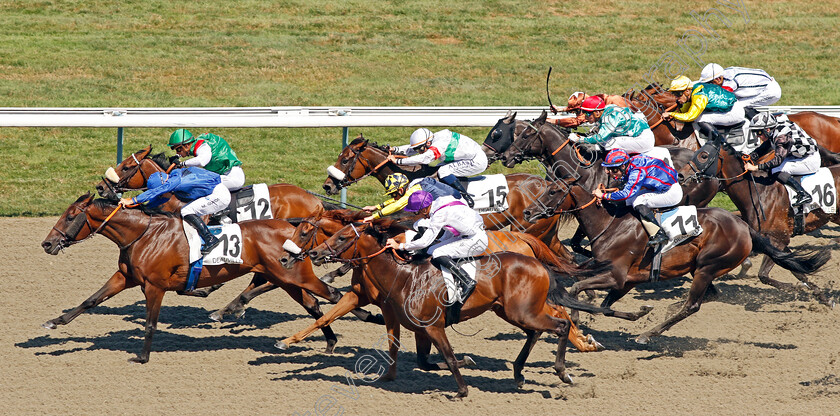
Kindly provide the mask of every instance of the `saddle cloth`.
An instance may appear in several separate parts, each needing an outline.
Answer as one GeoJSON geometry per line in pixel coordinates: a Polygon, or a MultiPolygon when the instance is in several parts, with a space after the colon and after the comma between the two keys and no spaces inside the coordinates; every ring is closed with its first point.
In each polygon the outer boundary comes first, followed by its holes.
{"type": "MultiPolygon", "coordinates": [[[[830,170],[826,167],[822,167],[815,173],[798,177],[803,188],[812,195],[813,202],[802,207],[805,214],[817,209],[821,209],[827,214],[835,214],[837,211],[837,195],[834,180],[830,170]]],[[[789,186],[785,184],[791,206],[795,200],[796,192],[789,186]]]]}
{"type": "Polygon", "coordinates": [[[233,193],[229,207],[230,216],[233,222],[238,222],[256,219],[272,219],[273,217],[270,197],[268,187],[265,183],[260,183],[245,187],[233,193]]]}
{"type": "Polygon", "coordinates": [[[499,213],[507,210],[509,206],[508,204],[507,197],[509,191],[507,181],[504,174],[495,174],[493,175],[485,175],[467,178],[466,187],[467,191],[471,194],[475,204],[473,208],[480,214],[493,213],[499,213]]]}
{"type": "MultiPolygon", "coordinates": [[[[240,264],[244,263],[241,258],[242,250],[242,235],[241,230],[238,224],[227,224],[220,226],[210,226],[209,229],[216,237],[223,241],[204,257],[203,265],[240,264]]],[[[201,258],[200,249],[203,242],[198,233],[193,227],[184,222],[183,225],[185,235],[189,244],[189,263],[192,264],[201,258]]]]}
{"type": "Polygon", "coordinates": [[[696,206],[691,205],[689,206],[680,206],[659,214],[659,222],[669,239],[662,248],[661,252],[664,253],[689,239],[701,234],[703,230],[699,223],[696,206]]]}

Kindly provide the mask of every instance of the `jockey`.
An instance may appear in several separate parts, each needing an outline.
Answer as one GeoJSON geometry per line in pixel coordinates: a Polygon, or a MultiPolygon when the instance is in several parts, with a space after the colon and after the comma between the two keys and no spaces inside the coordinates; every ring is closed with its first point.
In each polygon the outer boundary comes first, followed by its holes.
{"type": "Polygon", "coordinates": [[[410,145],[395,147],[395,153],[409,156],[404,158],[398,158],[394,155],[389,155],[388,160],[398,165],[410,166],[419,165],[427,165],[437,160],[442,161],[437,174],[440,181],[458,190],[471,208],[474,204],[473,200],[459,181],[458,177],[465,177],[482,174],[488,165],[487,156],[476,142],[467,136],[448,130],[443,130],[433,133],[424,127],[414,131],[410,137],[410,145]]]}
{"type": "Polygon", "coordinates": [[[753,172],[760,170],[767,171],[774,175],[776,180],[793,188],[797,194],[793,206],[800,206],[812,202],[812,197],[792,175],[805,175],[814,173],[820,168],[821,158],[815,140],[790,120],[778,121],[770,112],[761,112],[751,120],[750,130],[764,141],[750,156],[752,161],[774,149],[775,157],[768,162],[758,165],[749,162],[745,163],[745,170],[753,172]]]}
{"type": "Polygon", "coordinates": [[[462,202],[452,197],[443,197],[435,199],[429,192],[417,191],[410,195],[405,211],[416,212],[427,217],[416,222],[413,228],[419,232],[412,241],[398,244],[394,238],[388,239],[386,245],[394,249],[405,250],[419,250],[425,248],[431,257],[432,264],[439,268],[445,266],[451,271],[461,289],[461,297],[451,305],[447,311],[447,322],[458,323],[461,308],[475,287],[476,282],[452,258],[468,258],[482,254],[488,248],[488,238],[481,216],[462,202]],[[439,235],[441,235],[439,243],[431,245],[439,235]]]}
{"type": "Polygon", "coordinates": [[[596,197],[611,201],[624,201],[638,212],[644,227],[650,236],[648,246],[655,246],[668,241],[668,237],[660,226],[651,208],[671,207],[681,202],[683,196],[682,187],[678,184],[676,171],[660,159],[640,154],[631,158],[622,149],[614,149],[608,153],[602,165],[614,179],[625,182],[624,188],[614,192],[605,192],[597,188],[593,193],[596,197]]]}
{"type": "Polygon", "coordinates": [[[644,153],[654,148],[655,138],[643,114],[634,112],[626,107],[621,107],[611,104],[607,106],[604,99],[599,96],[591,96],[584,101],[580,108],[586,115],[586,120],[597,124],[595,133],[583,138],[578,138],[570,135],[570,139],[574,141],[581,141],[602,146],[605,150],[622,149],[629,153],[644,153]]]}
{"type": "Polygon", "coordinates": [[[388,200],[375,206],[365,206],[362,210],[374,212],[369,216],[364,218],[364,222],[368,222],[400,211],[408,205],[409,198],[413,193],[421,190],[430,193],[434,199],[446,196],[452,197],[456,199],[461,199],[461,194],[457,190],[430,177],[420,178],[414,180],[410,182],[407,176],[401,173],[395,173],[387,176],[385,182],[386,190],[384,194],[392,197],[388,200]]]}
{"type": "Polygon", "coordinates": [[[167,201],[162,195],[171,192],[182,200],[191,201],[180,210],[183,220],[195,228],[204,242],[201,249],[202,256],[210,252],[220,241],[209,230],[200,216],[213,214],[225,208],[230,202],[231,196],[229,191],[221,182],[220,176],[216,173],[197,167],[175,169],[169,174],[158,172],[152,174],[147,181],[148,190],[132,198],[122,198],[119,203],[124,206],[149,202],[148,206],[155,207],[167,201]]]}
{"type": "Polygon", "coordinates": [[[238,158],[225,139],[215,134],[205,133],[195,138],[189,130],[183,129],[178,129],[170,135],[169,145],[180,157],[195,156],[192,158],[184,161],[178,167],[198,166],[221,175],[221,182],[231,191],[235,191],[241,188],[245,182],[245,175],[241,167],[242,163],[238,158]]]}
{"type": "MultiPolygon", "coordinates": [[[[715,63],[710,63],[703,68],[699,82],[709,82],[721,86],[725,89],[734,93],[738,100],[747,109],[753,109],[760,106],[768,106],[777,102],[781,96],[781,88],[777,81],[763,70],[739,67],[729,67],[725,69],[715,63]]],[[[755,117],[753,113],[749,118],[755,117]]]]}
{"type": "Polygon", "coordinates": [[[679,112],[664,112],[661,117],[665,120],[673,119],[684,122],[695,122],[695,129],[704,133],[711,139],[719,140],[719,134],[714,126],[731,126],[743,121],[745,117],[743,103],[739,102],[734,94],[714,83],[700,82],[693,85],[690,79],[683,74],[672,80],[668,90],[674,93],[677,97],[677,102],[683,105],[679,112]]]}
{"type": "MultiPolygon", "coordinates": [[[[587,121],[585,115],[581,110],[581,106],[584,100],[590,97],[590,96],[580,91],[574,93],[569,97],[567,107],[561,109],[553,105],[551,106],[551,110],[555,115],[559,112],[574,113],[576,117],[561,117],[548,119],[547,122],[553,124],[563,127],[575,128],[587,121]]],[[[605,100],[607,105],[613,104],[622,107],[626,107],[629,102],[620,95],[598,94],[598,96],[605,100]]]]}

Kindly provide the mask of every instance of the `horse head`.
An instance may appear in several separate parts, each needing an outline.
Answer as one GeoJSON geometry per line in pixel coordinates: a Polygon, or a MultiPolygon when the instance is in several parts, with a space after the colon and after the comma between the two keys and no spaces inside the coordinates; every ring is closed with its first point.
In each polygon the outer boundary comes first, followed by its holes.
{"type": "Polygon", "coordinates": [[[542,111],[541,115],[535,120],[528,122],[523,122],[523,127],[521,131],[516,134],[513,141],[510,145],[499,157],[504,166],[511,168],[527,159],[539,156],[542,152],[543,142],[542,136],[545,132],[541,131],[546,127],[547,111],[542,111]]]}
{"type": "MultiPolygon", "coordinates": [[[[551,182],[539,197],[534,200],[527,208],[523,210],[523,218],[528,222],[532,223],[539,219],[550,217],[561,211],[572,209],[576,204],[576,198],[568,198],[572,190],[572,185],[561,179],[551,182]]],[[[583,189],[576,185],[574,185],[578,188],[583,189]]]]}
{"type": "Polygon", "coordinates": [[[125,159],[114,168],[108,168],[105,173],[102,179],[96,186],[97,193],[102,197],[111,200],[116,200],[119,198],[118,194],[128,190],[142,189],[145,188],[147,179],[152,173],[159,172],[167,172],[171,164],[162,153],[151,156],[152,145],[132,154],[131,157],[125,159]]]}
{"type": "Polygon", "coordinates": [[[45,252],[52,255],[57,255],[60,250],[73,244],[73,243],[90,235],[93,231],[87,215],[86,210],[94,200],[94,195],[89,192],[80,197],[66,209],[41,244],[45,252]],[[86,232],[82,233],[82,228],[87,228],[86,232]]]}
{"type": "Polygon", "coordinates": [[[323,189],[330,195],[338,194],[339,190],[355,182],[369,174],[375,165],[370,165],[369,152],[374,149],[378,150],[378,147],[370,144],[368,139],[365,139],[361,134],[341,151],[335,164],[327,168],[328,176],[323,185],[323,189]]]}
{"type": "Polygon", "coordinates": [[[511,144],[516,136],[519,123],[515,120],[517,112],[508,111],[505,117],[498,120],[496,124],[492,127],[485,140],[482,146],[483,150],[487,156],[490,163],[498,159],[499,155],[506,150],[511,144]]]}
{"type": "Polygon", "coordinates": [[[352,223],[342,228],[323,242],[307,252],[313,264],[317,266],[329,261],[341,258],[344,253],[347,252],[350,247],[355,246],[362,235],[361,233],[370,223],[365,223],[357,225],[352,223]]]}

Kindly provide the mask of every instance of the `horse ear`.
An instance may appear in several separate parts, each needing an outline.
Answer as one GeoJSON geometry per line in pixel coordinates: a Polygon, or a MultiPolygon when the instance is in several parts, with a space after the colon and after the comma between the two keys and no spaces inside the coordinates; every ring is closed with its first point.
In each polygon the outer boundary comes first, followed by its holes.
{"type": "Polygon", "coordinates": [[[517,113],[512,111],[513,110],[508,110],[507,114],[506,115],[503,120],[504,124],[509,124],[513,122],[515,120],[516,116],[517,113]]]}
{"type": "Polygon", "coordinates": [[[142,157],[138,157],[138,160],[146,157],[150,153],[152,149],[152,145],[150,144],[148,147],[143,149],[136,153],[142,157]]]}
{"type": "Polygon", "coordinates": [[[535,121],[536,122],[544,122],[547,120],[547,116],[548,114],[546,110],[542,110],[541,114],[540,115],[535,121]]]}

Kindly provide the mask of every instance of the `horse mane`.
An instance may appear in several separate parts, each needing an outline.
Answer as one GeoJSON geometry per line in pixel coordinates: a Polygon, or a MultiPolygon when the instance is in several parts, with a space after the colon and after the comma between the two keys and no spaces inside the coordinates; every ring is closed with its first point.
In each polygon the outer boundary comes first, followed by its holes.
{"type": "Polygon", "coordinates": [[[151,156],[149,156],[149,158],[165,171],[168,169],[171,164],[165,154],[165,153],[162,152],[151,156]]]}
{"type": "Polygon", "coordinates": [[[409,228],[399,222],[399,220],[391,218],[383,218],[372,221],[371,226],[367,227],[364,232],[376,238],[380,245],[384,245],[387,239],[391,238],[408,230],[409,228]]]}
{"type": "Polygon", "coordinates": [[[325,211],[329,211],[342,210],[346,208],[342,208],[340,205],[330,202],[326,201],[322,201],[322,205],[325,210],[325,211]]]}
{"type": "MultiPolygon", "coordinates": [[[[153,207],[149,207],[141,203],[138,207],[131,209],[137,209],[149,216],[163,216],[176,218],[180,216],[178,213],[162,210],[161,206],[153,207]]],[[[105,198],[97,198],[91,203],[104,212],[106,208],[117,207],[117,202],[109,200],[105,198]]]]}
{"type": "Polygon", "coordinates": [[[321,218],[329,219],[344,224],[359,222],[369,214],[363,211],[356,211],[348,209],[337,209],[335,210],[330,210],[324,212],[321,218]]]}
{"type": "Polygon", "coordinates": [[[368,142],[368,140],[362,137],[358,137],[354,139],[347,145],[351,146],[359,144],[364,142],[368,142]]]}

